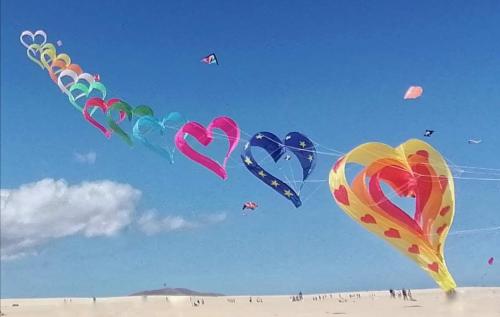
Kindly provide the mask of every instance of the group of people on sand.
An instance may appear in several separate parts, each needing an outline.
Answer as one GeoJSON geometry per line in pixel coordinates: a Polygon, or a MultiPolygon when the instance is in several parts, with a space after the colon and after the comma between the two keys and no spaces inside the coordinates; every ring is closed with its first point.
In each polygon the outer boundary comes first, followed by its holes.
{"type": "Polygon", "coordinates": [[[205,304],[204,300],[203,298],[199,299],[198,299],[191,297],[190,298],[190,302],[192,306],[197,307],[205,304]]]}
{"type": "MultiPolygon", "coordinates": [[[[342,294],[338,294],[338,302],[342,303],[347,302],[354,299],[359,299],[361,298],[361,294],[357,293],[353,294],[345,294],[345,297],[342,296],[342,294]]],[[[330,299],[334,299],[334,295],[333,294],[329,294],[327,295],[321,295],[313,296],[312,300],[315,301],[322,301],[329,298],[330,299]]]]}
{"type": "Polygon", "coordinates": [[[295,302],[304,300],[303,299],[303,295],[301,291],[300,291],[298,295],[294,296],[292,296],[290,297],[290,301],[295,302]]]}
{"type": "MultiPolygon", "coordinates": [[[[255,299],[255,302],[259,303],[263,303],[263,302],[262,298],[258,297],[255,299]]],[[[253,301],[252,297],[250,297],[249,300],[250,303],[254,302],[253,301]]]]}
{"type": "MultiPolygon", "coordinates": [[[[407,290],[403,288],[402,290],[397,292],[397,296],[399,299],[403,298],[403,300],[410,300],[414,301],[414,300],[412,296],[411,290],[407,290]]],[[[396,291],[392,289],[389,290],[391,298],[396,298],[396,291]]]]}

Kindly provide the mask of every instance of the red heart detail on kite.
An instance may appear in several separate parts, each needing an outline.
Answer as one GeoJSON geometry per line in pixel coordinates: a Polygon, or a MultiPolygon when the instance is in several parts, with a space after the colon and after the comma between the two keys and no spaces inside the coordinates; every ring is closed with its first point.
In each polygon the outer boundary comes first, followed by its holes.
{"type": "Polygon", "coordinates": [[[393,228],[387,229],[389,230],[384,231],[384,235],[390,238],[401,238],[399,231],[393,228]]]}
{"type": "Polygon", "coordinates": [[[334,166],[333,167],[333,171],[336,172],[343,161],[344,159],[344,157],[340,157],[336,162],[334,166]]]}
{"type": "Polygon", "coordinates": [[[346,189],[342,184],[339,188],[334,191],[334,193],[333,193],[336,200],[344,205],[349,205],[349,201],[348,194],[346,189]]]}
{"type": "Polygon", "coordinates": [[[429,263],[427,267],[431,270],[437,273],[438,273],[439,269],[439,267],[438,263],[434,262],[430,264],[429,263]]]}
{"type": "Polygon", "coordinates": [[[447,207],[442,208],[440,212],[441,217],[442,216],[445,216],[448,212],[450,210],[450,206],[445,206],[447,207]]]}
{"type": "Polygon", "coordinates": [[[364,216],[360,218],[362,222],[370,224],[376,224],[376,220],[375,219],[372,215],[368,214],[364,215],[364,216]]]}
{"type": "Polygon", "coordinates": [[[416,254],[419,254],[420,253],[418,245],[414,244],[412,245],[408,248],[408,252],[416,254]]]}
{"type": "Polygon", "coordinates": [[[447,226],[447,224],[443,224],[442,226],[438,227],[438,229],[436,231],[437,234],[440,235],[441,235],[443,231],[447,226]]]}
{"type": "Polygon", "coordinates": [[[196,122],[188,122],[181,127],[176,134],[175,139],[175,144],[179,151],[192,160],[204,166],[216,174],[223,179],[227,179],[227,173],[225,168],[227,161],[239,142],[240,132],[238,125],[233,120],[228,117],[218,117],[211,122],[207,128],[196,122]],[[186,134],[192,136],[200,143],[205,146],[207,146],[213,141],[212,130],[216,128],[222,130],[227,136],[229,143],[229,149],[225,157],[222,165],[210,158],[194,150],[187,142],[185,136],[186,134]]]}

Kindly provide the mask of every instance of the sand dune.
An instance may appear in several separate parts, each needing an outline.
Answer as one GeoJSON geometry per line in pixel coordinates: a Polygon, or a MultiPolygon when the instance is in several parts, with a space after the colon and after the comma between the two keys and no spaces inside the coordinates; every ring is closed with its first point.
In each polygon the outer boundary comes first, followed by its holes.
{"type": "Polygon", "coordinates": [[[303,301],[292,302],[289,296],[261,296],[263,303],[256,303],[256,296],[252,296],[253,302],[249,303],[249,296],[198,297],[178,296],[151,296],[143,297],[139,296],[104,298],[97,298],[95,304],[91,298],[72,298],[71,302],[60,298],[54,299],[1,299],[1,312],[7,316],[38,316],[42,317],[71,316],[91,317],[118,316],[176,316],[189,317],[193,316],[226,317],[281,316],[285,317],[304,316],[344,316],[348,317],[365,316],[406,316],[420,316],[431,317],[444,316],[448,317],[461,316],[479,316],[483,317],[494,316],[500,316],[500,287],[495,288],[458,288],[455,298],[448,298],[441,290],[413,290],[414,301],[405,301],[401,299],[391,299],[387,291],[379,292],[367,292],[359,293],[362,298],[349,298],[348,293],[327,294],[325,299],[318,301],[312,300],[316,295],[305,295],[303,301]],[[200,300],[200,306],[193,306],[191,299],[200,300]],[[342,302],[341,297],[348,301],[342,302]]]}

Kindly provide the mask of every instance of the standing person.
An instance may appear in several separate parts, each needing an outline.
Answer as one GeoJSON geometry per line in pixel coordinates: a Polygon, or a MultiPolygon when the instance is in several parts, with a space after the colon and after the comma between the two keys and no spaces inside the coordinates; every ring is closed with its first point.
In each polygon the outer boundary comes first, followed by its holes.
{"type": "Polygon", "coordinates": [[[412,293],[411,295],[411,291],[412,290],[408,289],[408,296],[410,300],[413,300],[412,293]]]}
{"type": "Polygon", "coordinates": [[[407,293],[405,289],[403,287],[402,292],[404,301],[405,300],[409,299],[407,297],[407,293]]]}

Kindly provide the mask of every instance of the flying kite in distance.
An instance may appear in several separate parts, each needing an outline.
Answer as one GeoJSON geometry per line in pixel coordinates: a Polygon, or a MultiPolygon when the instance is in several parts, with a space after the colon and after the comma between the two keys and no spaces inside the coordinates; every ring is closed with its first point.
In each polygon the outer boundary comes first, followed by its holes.
{"type": "Polygon", "coordinates": [[[494,263],[494,257],[490,257],[488,261],[488,264],[491,265],[494,263]]]}
{"type": "Polygon", "coordinates": [[[245,202],[242,208],[242,210],[248,209],[253,210],[254,210],[258,207],[257,203],[253,202],[245,202]]]}
{"type": "Polygon", "coordinates": [[[470,139],[469,141],[468,139],[468,144],[478,144],[482,142],[482,140],[480,140],[470,139]]]}
{"type": "Polygon", "coordinates": [[[201,59],[201,62],[207,64],[215,64],[219,65],[218,60],[215,54],[213,53],[201,59]]]}
{"type": "Polygon", "coordinates": [[[419,86],[410,86],[406,92],[404,96],[404,100],[412,99],[416,99],[420,97],[421,96],[423,92],[423,88],[419,86]]]}
{"type": "Polygon", "coordinates": [[[424,134],[425,137],[430,137],[434,132],[434,130],[429,130],[427,129],[424,134]]]}
{"type": "Polygon", "coordinates": [[[61,40],[59,40],[55,43],[57,43],[58,47],[62,46],[63,44],[61,40]]]}
{"type": "Polygon", "coordinates": [[[94,77],[94,78],[96,81],[100,81],[100,75],[99,74],[95,74],[94,77]]]}

